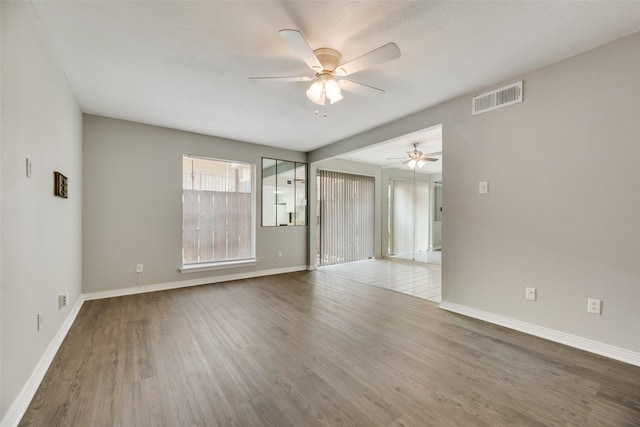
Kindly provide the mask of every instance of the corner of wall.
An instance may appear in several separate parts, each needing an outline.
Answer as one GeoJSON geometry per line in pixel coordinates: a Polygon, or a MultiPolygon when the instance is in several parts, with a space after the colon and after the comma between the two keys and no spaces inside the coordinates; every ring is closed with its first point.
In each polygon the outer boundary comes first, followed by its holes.
{"type": "Polygon", "coordinates": [[[49,344],[36,365],[27,381],[5,415],[0,421],[0,427],[10,427],[17,426],[28,408],[30,404],[57,352],[74,322],[85,300],[81,295],[76,301],[71,310],[49,344]]]}

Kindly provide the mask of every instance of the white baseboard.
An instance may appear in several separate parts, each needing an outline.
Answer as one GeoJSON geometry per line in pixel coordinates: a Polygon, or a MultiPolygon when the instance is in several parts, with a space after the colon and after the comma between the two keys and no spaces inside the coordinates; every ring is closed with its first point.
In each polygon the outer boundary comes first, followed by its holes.
{"type": "Polygon", "coordinates": [[[444,301],[440,302],[440,308],[456,313],[502,326],[542,338],[617,360],[640,367],[640,353],[628,350],[596,341],[548,328],[525,322],[466,306],[444,301]]]}
{"type": "Polygon", "coordinates": [[[43,354],[29,378],[3,418],[0,422],[0,427],[14,427],[18,425],[42,381],[59,348],[76,318],[84,302],[83,296],[80,296],[72,308],[43,354]]]}
{"type": "Polygon", "coordinates": [[[299,271],[305,271],[309,269],[308,265],[298,266],[265,270],[258,271],[217,276],[181,281],[163,283],[159,284],[147,285],[125,288],[83,294],[84,300],[92,300],[122,296],[143,293],[188,287],[237,280],[294,272],[299,271]]]}

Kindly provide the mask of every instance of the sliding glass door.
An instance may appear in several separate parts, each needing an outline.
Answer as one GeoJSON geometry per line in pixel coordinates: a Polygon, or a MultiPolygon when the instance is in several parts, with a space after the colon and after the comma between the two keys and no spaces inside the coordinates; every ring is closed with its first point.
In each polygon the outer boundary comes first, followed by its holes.
{"type": "Polygon", "coordinates": [[[390,203],[389,207],[390,221],[390,248],[389,255],[401,258],[415,260],[417,255],[428,252],[430,246],[429,227],[430,222],[429,207],[429,184],[426,182],[392,179],[390,186],[390,203]]]}
{"type": "Polygon", "coordinates": [[[374,254],[374,188],[375,181],[373,177],[323,170],[318,170],[318,228],[318,265],[322,266],[350,262],[372,258],[374,254]]]}

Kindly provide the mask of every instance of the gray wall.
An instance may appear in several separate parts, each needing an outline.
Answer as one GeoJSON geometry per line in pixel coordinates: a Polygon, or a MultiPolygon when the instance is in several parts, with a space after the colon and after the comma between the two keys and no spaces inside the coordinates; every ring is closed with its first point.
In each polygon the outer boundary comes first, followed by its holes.
{"type": "Polygon", "coordinates": [[[308,266],[307,226],[283,227],[261,227],[260,209],[261,191],[260,166],[262,156],[302,162],[307,161],[304,153],[278,149],[119,120],[85,114],[83,155],[84,173],[83,280],[85,293],[113,290],[137,286],[136,264],[144,263],[144,271],[140,276],[140,285],[156,285],[236,274],[308,266]],[[257,167],[256,236],[258,265],[248,267],[193,273],[180,274],[182,238],[182,157],[186,154],[255,163],[257,167]],[[283,258],[277,258],[277,250],[283,251],[283,258]]]}
{"type": "Polygon", "coordinates": [[[443,223],[443,300],[549,328],[638,352],[640,348],[640,311],[636,308],[640,297],[640,125],[638,112],[640,64],[640,34],[636,34],[597,49],[496,85],[524,79],[524,103],[472,117],[470,113],[471,95],[459,98],[309,154],[309,158],[315,161],[442,123],[444,158],[443,170],[445,215],[443,223]],[[587,297],[602,298],[603,314],[598,316],[586,313],[587,297]],[[528,302],[523,298],[526,285],[538,288],[538,302],[528,302]],[[489,195],[478,196],[478,181],[489,181],[489,195]]]}
{"type": "Polygon", "coordinates": [[[82,181],[81,154],[82,116],[65,78],[49,51],[30,4],[22,2],[2,2],[0,6],[2,15],[1,78],[2,97],[1,132],[1,247],[0,376],[0,419],[4,417],[29,378],[35,367],[81,294],[81,233],[82,181]],[[53,197],[53,171],[59,171],[69,178],[69,199],[53,197]],[[70,298],[69,305],[58,309],[58,296],[66,288],[70,298]],[[36,314],[41,311],[44,317],[43,327],[39,332],[36,328],[36,314]],[[25,172],[26,157],[32,161],[32,177],[27,179],[25,172]]]}

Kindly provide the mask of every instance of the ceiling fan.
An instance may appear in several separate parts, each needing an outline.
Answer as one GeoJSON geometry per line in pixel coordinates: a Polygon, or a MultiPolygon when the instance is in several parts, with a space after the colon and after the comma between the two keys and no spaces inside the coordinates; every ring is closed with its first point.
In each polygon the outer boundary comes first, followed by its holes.
{"type": "Polygon", "coordinates": [[[332,105],[343,99],[341,89],[361,94],[372,93],[384,93],[384,90],[371,86],[342,78],[380,64],[401,57],[401,52],[397,45],[391,42],[386,44],[341,65],[342,56],[339,51],[329,48],[320,48],[312,50],[304,37],[298,30],[284,29],[279,31],[283,39],[292,47],[315,74],[314,76],[282,77],[250,77],[250,79],[262,79],[288,82],[286,81],[303,82],[314,81],[306,92],[307,98],[316,104],[325,106],[327,98],[332,105]]]}
{"type": "MultiPolygon", "coordinates": [[[[408,159],[407,157],[395,158],[387,158],[387,160],[406,160],[401,164],[407,164],[411,169],[415,169],[416,165],[417,167],[422,168],[426,162],[434,162],[439,160],[439,158],[429,157],[422,152],[418,150],[419,143],[413,143],[413,147],[414,147],[412,151],[407,151],[408,159]]],[[[442,152],[435,152],[433,153],[428,153],[431,155],[438,155],[442,152]]]]}

